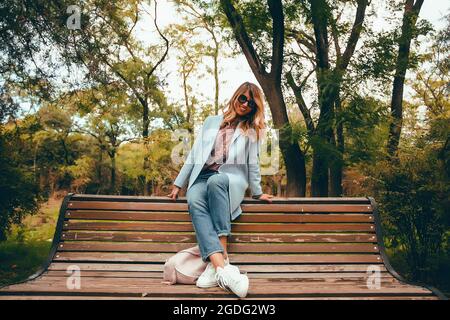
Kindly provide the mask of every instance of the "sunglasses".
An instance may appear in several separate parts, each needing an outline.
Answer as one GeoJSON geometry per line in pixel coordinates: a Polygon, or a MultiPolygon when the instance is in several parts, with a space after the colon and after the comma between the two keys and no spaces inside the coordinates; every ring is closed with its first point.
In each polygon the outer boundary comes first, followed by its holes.
{"type": "Polygon", "coordinates": [[[248,106],[253,109],[255,109],[257,105],[256,106],[256,102],[252,99],[248,100],[248,98],[243,94],[241,94],[238,98],[238,102],[242,104],[245,104],[243,103],[248,102],[248,106]]]}

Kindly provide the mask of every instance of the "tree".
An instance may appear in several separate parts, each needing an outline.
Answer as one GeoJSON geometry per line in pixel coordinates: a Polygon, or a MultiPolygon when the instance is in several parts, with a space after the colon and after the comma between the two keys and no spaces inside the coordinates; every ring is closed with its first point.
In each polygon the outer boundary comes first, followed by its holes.
{"type": "Polygon", "coordinates": [[[20,164],[20,152],[14,149],[14,140],[4,132],[4,124],[5,120],[15,117],[18,110],[18,105],[4,92],[2,92],[0,102],[0,241],[6,240],[7,233],[10,229],[11,224],[21,222],[24,216],[37,212],[42,197],[40,196],[39,189],[32,172],[20,164]]]}
{"type": "Polygon", "coordinates": [[[178,71],[181,76],[184,96],[186,126],[191,134],[193,130],[193,118],[197,101],[195,97],[192,93],[193,90],[190,84],[190,80],[195,74],[199,66],[203,49],[203,45],[196,43],[192,44],[191,38],[199,35],[192,31],[188,31],[185,25],[171,25],[168,33],[169,33],[173,40],[173,48],[178,50],[177,59],[179,67],[178,71]]]}
{"type": "Polygon", "coordinates": [[[342,113],[342,105],[341,92],[346,73],[361,34],[368,4],[366,0],[356,0],[356,10],[353,23],[348,34],[344,51],[341,48],[342,38],[347,36],[346,22],[339,21],[346,5],[331,4],[325,0],[318,1],[309,1],[309,4],[303,3],[302,14],[307,22],[311,23],[313,30],[312,36],[308,29],[308,23],[304,26],[297,26],[292,22],[288,28],[288,37],[296,42],[302,53],[300,55],[312,64],[312,70],[303,75],[301,83],[297,85],[291,70],[286,73],[287,83],[294,93],[296,102],[304,118],[310,142],[313,147],[313,164],[311,182],[311,195],[316,196],[342,196],[342,180],[344,145],[343,124],[336,121],[336,114],[342,113]],[[317,97],[320,113],[317,125],[315,125],[302,93],[308,79],[313,72],[316,76],[317,88],[317,97]],[[331,176],[330,191],[328,191],[329,175],[331,176]],[[329,42],[330,32],[334,50],[329,42]]]}
{"type": "Polygon", "coordinates": [[[292,128],[289,122],[288,116],[281,86],[281,80],[283,60],[284,36],[285,29],[284,24],[283,6],[280,0],[268,0],[267,2],[272,22],[272,52],[270,60],[271,67],[269,72],[256,51],[250,38],[241,16],[230,0],[221,0],[221,6],[227,17],[233,31],[235,37],[247,60],[253,73],[257,79],[268,101],[272,116],[275,128],[280,130],[280,147],[286,167],[287,181],[287,196],[305,196],[306,191],[305,187],[306,183],[305,160],[304,156],[301,152],[297,141],[292,141],[292,128]]]}
{"type": "Polygon", "coordinates": [[[110,160],[110,178],[109,193],[113,194],[117,192],[116,179],[117,172],[116,161],[117,152],[122,143],[137,139],[133,134],[133,117],[130,111],[130,104],[122,84],[119,82],[105,86],[101,86],[76,93],[75,103],[78,108],[78,112],[82,118],[82,124],[77,124],[77,131],[88,135],[94,139],[100,152],[106,152],[110,160]]]}
{"type": "Polygon", "coordinates": [[[198,29],[205,30],[212,41],[204,41],[198,42],[192,45],[200,55],[208,56],[212,58],[213,62],[213,67],[211,71],[214,78],[214,83],[215,87],[214,94],[214,111],[217,116],[219,109],[219,93],[220,89],[219,72],[219,57],[224,54],[221,52],[222,44],[222,40],[220,35],[221,31],[220,20],[218,14],[216,14],[216,4],[213,2],[209,2],[201,0],[192,1],[180,0],[176,0],[177,8],[181,13],[185,15],[183,24],[178,26],[183,28],[185,32],[185,39],[189,39],[191,43],[193,37],[190,36],[198,29]]]}
{"type": "MultiPolygon", "coordinates": [[[[84,65],[89,72],[87,74],[92,81],[105,85],[115,81],[121,81],[126,87],[126,92],[136,100],[141,106],[142,127],[142,136],[145,146],[148,139],[151,116],[155,114],[152,109],[157,108],[164,109],[167,104],[160,88],[159,80],[156,75],[156,70],[166,58],[169,48],[169,41],[161,32],[157,23],[157,1],[154,2],[153,22],[157,32],[162,39],[164,44],[161,48],[160,44],[146,44],[139,39],[134,31],[135,27],[145,14],[150,15],[139,0],[123,0],[110,5],[110,3],[87,2],[84,9],[88,22],[82,26],[80,30],[73,32],[64,44],[65,48],[64,54],[69,61],[84,65]]],[[[145,196],[150,193],[150,183],[142,176],[143,187],[145,196]]],[[[145,157],[143,165],[145,171],[150,169],[149,157],[145,157]]]]}
{"type": "Polygon", "coordinates": [[[414,91],[414,97],[418,104],[426,107],[425,122],[423,126],[425,132],[419,137],[425,145],[432,140],[437,146],[437,150],[438,156],[444,163],[447,175],[450,176],[450,124],[449,117],[450,103],[448,98],[449,92],[449,85],[450,80],[449,73],[450,32],[448,31],[450,26],[450,14],[446,14],[447,26],[442,30],[432,37],[432,43],[427,53],[424,54],[425,66],[417,70],[416,77],[408,82],[414,91]]]}
{"type": "Polygon", "coordinates": [[[397,41],[398,47],[398,51],[393,84],[391,104],[391,110],[392,120],[390,126],[387,148],[388,157],[393,161],[398,161],[398,156],[397,154],[402,126],[403,108],[402,110],[403,94],[406,72],[409,64],[411,40],[417,36],[416,23],[424,0],[406,0],[404,3],[404,8],[403,21],[401,29],[401,34],[397,41]]]}

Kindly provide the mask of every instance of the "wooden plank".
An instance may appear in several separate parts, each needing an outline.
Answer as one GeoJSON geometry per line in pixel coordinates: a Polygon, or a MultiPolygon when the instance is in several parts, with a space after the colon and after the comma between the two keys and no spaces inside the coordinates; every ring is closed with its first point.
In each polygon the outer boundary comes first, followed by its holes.
{"type": "MultiPolygon", "coordinates": [[[[283,254],[230,254],[230,260],[236,263],[272,263],[275,261],[278,263],[378,263],[382,261],[380,255],[370,254],[283,254]]],[[[97,261],[102,262],[106,261],[117,262],[164,262],[174,254],[168,253],[121,253],[99,252],[61,252],[57,251],[53,261],[97,261]]]]}
{"type": "MultiPolygon", "coordinates": [[[[142,196],[120,195],[107,195],[85,194],[74,194],[71,199],[77,201],[120,201],[137,202],[135,201],[163,203],[169,202],[186,203],[187,201],[186,197],[179,197],[174,201],[165,196],[142,196]]],[[[313,204],[329,203],[344,204],[370,204],[370,203],[367,197],[282,197],[280,198],[276,197],[271,200],[276,203],[292,203],[296,204],[300,203],[313,204]]],[[[258,203],[259,201],[246,196],[243,201],[245,203],[258,203]]]]}
{"type": "Polygon", "coordinates": [[[109,210],[147,210],[170,211],[182,211],[187,212],[188,207],[186,203],[175,203],[169,202],[162,203],[154,202],[150,203],[142,202],[126,202],[86,201],[70,201],[68,204],[68,209],[72,210],[73,209],[109,210]]]}
{"type": "MultiPolygon", "coordinates": [[[[163,279],[163,273],[160,271],[156,272],[152,271],[141,272],[127,271],[80,271],[80,276],[83,278],[90,278],[94,277],[94,278],[98,277],[103,278],[152,278],[163,279]]],[[[59,277],[69,277],[72,273],[69,271],[50,271],[45,272],[41,277],[41,279],[47,279],[50,277],[58,278],[59,277]]]]}
{"type": "MultiPolygon", "coordinates": [[[[287,212],[310,213],[318,212],[333,213],[345,212],[350,213],[367,213],[372,211],[372,207],[370,205],[362,204],[296,204],[292,203],[280,204],[274,202],[270,204],[268,203],[241,204],[242,212],[287,212]]],[[[68,209],[113,210],[137,210],[178,211],[188,212],[188,208],[187,203],[181,203],[171,202],[161,203],[153,202],[149,203],[143,202],[124,202],[102,201],[70,201],[68,204],[68,209]]]]}
{"type": "Polygon", "coordinates": [[[264,203],[257,203],[253,204],[242,204],[241,207],[244,213],[247,212],[285,212],[308,213],[313,213],[317,212],[328,213],[367,213],[372,212],[372,208],[370,205],[356,204],[295,204],[291,203],[287,204],[280,204],[274,203],[270,204],[264,203]]]}
{"type": "MultiPolygon", "coordinates": [[[[364,284],[358,284],[351,283],[347,284],[325,283],[318,285],[315,283],[307,283],[300,281],[292,281],[288,279],[273,281],[270,279],[253,279],[250,283],[248,299],[254,296],[280,295],[287,296],[331,296],[348,296],[361,295],[365,296],[394,295],[405,295],[409,296],[416,295],[432,295],[431,291],[424,288],[406,285],[386,283],[379,289],[370,289],[364,284]]],[[[80,289],[76,290],[71,290],[71,293],[95,293],[118,294],[133,294],[149,296],[158,296],[191,295],[199,296],[212,295],[223,295],[230,296],[230,294],[217,287],[205,289],[200,289],[193,285],[163,285],[159,279],[145,278],[147,279],[116,279],[88,278],[83,281],[80,289]]],[[[7,287],[8,292],[31,292],[35,291],[56,292],[68,292],[65,279],[57,283],[53,278],[47,283],[44,281],[33,281],[28,283],[7,287]]]]}
{"type": "Polygon", "coordinates": [[[179,242],[177,243],[193,242],[197,241],[195,234],[193,232],[187,233],[165,233],[143,232],[127,232],[117,231],[113,232],[103,231],[66,231],[61,234],[61,239],[66,240],[77,240],[84,241],[88,240],[99,241],[130,241],[153,242],[179,242]]]}
{"type": "Polygon", "coordinates": [[[233,232],[229,242],[249,242],[253,243],[258,242],[293,243],[297,243],[338,242],[364,242],[377,243],[376,234],[372,233],[294,233],[290,234],[274,233],[262,233],[240,234],[233,232]]]}
{"type": "MultiPolygon", "coordinates": [[[[386,272],[387,270],[383,264],[372,264],[368,265],[364,264],[313,264],[309,265],[305,264],[298,265],[292,264],[266,264],[262,265],[246,264],[243,265],[230,261],[239,267],[243,271],[251,273],[281,272],[286,273],[299,272],[308,273],[331,272],[337,272],[341,273],[348,272],[367,272],[369,267],[376,266],[380,269],[380,272],[386,272]]],[[[134,271],[132,272],[156,271],[163,272],[163,264],[141,264],[135,263],[131,264],[111,263],[81,263],[77,262],[76,264],[80,269],[82,271],[134,271]]],[[[75,263],[54,262],[49,266],[48,271],[56,270],[65,271],[70,267],[75,263]]]]}
{"type": "Polygon", "coordinates": [[[73,267],[75,265],[80,268],[80,271],[113,271],[146,272],[163,272],[163,264],[152,264],[148,263],[134,264],[125,263],[127,264],[115,263],[94,263],[90,262],[86,263],[77,262],[76,264],[72,263],[56,262],[52,262],[47,270],[52,271],[62,271],[66,272],[69,267],[73,267]]]}
{"type": "MultiPolygon", "coordinates": [[[[379,268],[380,272],[387,272],[387,270],[383,264],[374,263],[369,265],[365,264],[302,264],[298,265],[292,264],[278,265],[272,264],[274,265],[266,264],[262,265],[258,265],[236,264],[242,271],[254,273],[275,272],[282,272],[287,273],[298,272],[311,273],[336,272],[340,273],[349,272],[366,272],[370,266],[371,268],[375,266],[379,268]]],[[[232,261],[233,265],[235,263],[232,261]]]]}
{"type": "MultiPolygon", "coordinates": [[[[350,281],[366,281],[369,274],[360,272],[358,273],[338,273],[334,272],[324,273],[275,273],[276,272],[269,273],[265,273],[249,273],[247,274],[250,279],[256,278],[269,279],[290,279],[294,280],[299,279],[305,279],[302,281],[314,281],[316,282],[322,279],[340,279],[350,281]]],[[[157,272],[142,272],[120,271],[84,271],[79,272],[82,278],[89,277],[116,278],[156,278],[163,279],[163,274],[161,271],[157,272]]],[[[63,271],[47,271],[40,279],[51,277],[67,277],[71,276],[71,272],[63,271]]],[[[399,281],[387,272],[381,272],[379,277],[392,281],[399,281]]]]}
{"type": "MultiPolygon", "coordinates": [[[[271,234],[267,233],[253,234],[245,234],[233,233],[229,240],[230,243],[236,242],[267,243],[265,242],[286,243],[301,243],[334,242],[355,242],[362,243],[364,242],[377,243],[377,239],[375,234],[357,233],[321,233],[271,234]]],[[[102,231],[64,231],[61,237],[64,240],[77,240],[84,241],[88,240],[97,241],[131,241],[154,242],[196,242],[196,237],[193,232],[187,233],[164,233],[142,232],[130,232],[118,231],[114,232],[102,231]]]]}
{"type": "MultiPolygon", "coordinates": [[[[379,252],[378,245],[368,244],[338,244],[334,243],[326,244],[254,244],[230,243],[227,250],[231,253],[300,253],[304,252],[313,253],[375,253],[379,252]]],[[[66,242],[58,244],[59,251],[84,251],[119,252],[171,252],[175,253],[181,250],[196,246],[196,243],[146,243],[124,242],[106,243],[108,242],[78,241],[66,242]]]]}
{"type": "MultiPolygon", "coordinates": [[[[322,288],[338,289],[363,288],[373,291],[380,290],[368,288],[366,279],[354,281],[339,277],[333,278],[317,278],[313,279],[305,278],[298,279],[280,278],[276,279],[260,278],[253,278],[250,284],[250,288],[259,286],[260,284],[264,284],[264,289],[268,292],[272,289],[279,287],[289,287],[289,283],[295,283],[302,288],[316,288],[316,290],[322,288]]],[[[81,277],[81,287],[100,285],[112,286],[126,286],[130,288],[134,287],[139,288],[139,287],[152,286],[156,288],[164,289],[168,284],[161,278],[153,278],[149,277],[145,278],[95,277],[81,277]]],[[[4,289],[9,292],[12,288],[30,285],[38,285],[43,288],[49,287],[65,287],[70,276],[57,277],[41,276],[39,279],[33,280],[26,283],[10,286],[4,289]]],[[[395,288],[412,289],[414,288],[423,292],[424,288],[401,283],[397,280],[393,278],[381,278],[380,288],[395,288]]],[[[67,292],[72,289],[66,288],[67,292]]],[[[188,287],[195,287],[195,285],[191,285],[188,287]]]]}
{"type": "MultiPolygon", "coordinates": [[[[374,232],[375,228],[373,224],[348,224],[340,223],[338,224],[232,224],[232,232],[286,232],[343,232],[347,231],[352,232],[374,232]]],[[[64,224],[64,230],[94,230],[117,231],[169,231],[173,232],[188,231],[193,231],[192,223],[157,222],[92,222],[66,221],[64,224]]]]}
{"type": "MultiPolygon", "coordinates": [[[[294,223],[317,222],[351,222],[368,223],[373,222],[373,214],[301,214],[289,213],[291,214],[279,213],[268,214],[262,213],[244,213],[235,222],[250,223],[260,222],[273,223],[294,223]]],[[[118,220],[125,221],[129,220],[136,221],[171,221],[178,222],[191,221],[191,216],[187,213],[165,212],[156,211],[158,212],[114,211],[78,210],[68,210],[65,215],[66,219],[101,220],[118,220]]]]}
{"type": "MultiPolygon", "coordinates": [[[[254,284],[263,280],[269,281],[271,285],[274,283],[285,283],[290,281],[294,281],[298,283],[303,287],[310,286],[344,286],[367,287],[367,277],[342,277],[338,276],[332,277],[317,277],[311,278],[297,277],[293,276],[289,277],[282,275],[279,277],[273,274],[268,277],[261,274],[249,274],[248,276],[251,283],[254,284]]],[[[143,284],[147,283],[150,280],[155,280],[161,283],[164,279],[160,275],[156,277],[155,276],[137,277],[112,277],[90,276],[82,275],[80,279],[82,287],[85,282],[111,283],[112,284],[121,283],[125,285],[136,285],[139,281],[143,284]]],[[[38,282],[44,286],[59,283],[65,283],[70,279],[70,275],[62,276],[49,276],[45,275],[40,278],[38,282]]],[[[397,279],[390,277],[380,277],[380,287],[405,287],[405,285],[401,284],[397,279]]]]}

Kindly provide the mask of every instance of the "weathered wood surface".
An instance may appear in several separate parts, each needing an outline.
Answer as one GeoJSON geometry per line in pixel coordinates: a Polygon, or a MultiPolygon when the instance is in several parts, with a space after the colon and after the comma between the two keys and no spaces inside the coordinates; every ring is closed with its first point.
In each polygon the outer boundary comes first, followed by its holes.
{"type": "MultiPolygon", "coordinates": [[[[248,298],[255,299],[435,299],[439,298],[430,290],[420,286],[406,284],[395,277],[385,265],[377,234],[376,216],[371,202],[366,198],[284,198],[274,200],[271,205],[247,198],[242,202],[243,215],[233,223],[229,243],[230,261],[249,275],[250,283],[248,298]],[[381,285],[379,289],[369,288],[368,281],[370,267],[380,270],[381,285]]],[[[200,289],[193,285],[168,285],[162,282],[163,263],[177,251],[196,245],[196,241],[187,207],[186,199],[180,198],[173,202],[164,197],[143,197],[74,195],[65,199],[65,205],[61,210],[51,258],[46,269],[35,279],[0,289],[0,299],[200,299],[235,299],[232,295],[219,288],[200,289]],[[80,271],[81,289],[71,289],[66,285],[72,275],[68,269],[76,266],[80,271]]]]}

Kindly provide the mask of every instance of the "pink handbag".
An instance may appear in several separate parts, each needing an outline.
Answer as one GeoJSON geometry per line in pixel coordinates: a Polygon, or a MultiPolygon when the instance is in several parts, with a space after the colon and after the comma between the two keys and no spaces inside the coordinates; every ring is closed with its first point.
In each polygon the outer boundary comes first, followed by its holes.
{"type": "Polygon", "coordinates": [[[203,272],[205,270],[208,263],[203,261],[201,257],[200,251],[198,245],[197,246],[190,248],[182,250],[171,257],[167,259],[164,265],[163,277],[164,283],[169,284],[173,284],[177,283],[182,284],[195,284],[198,278],[203,272]]]}

